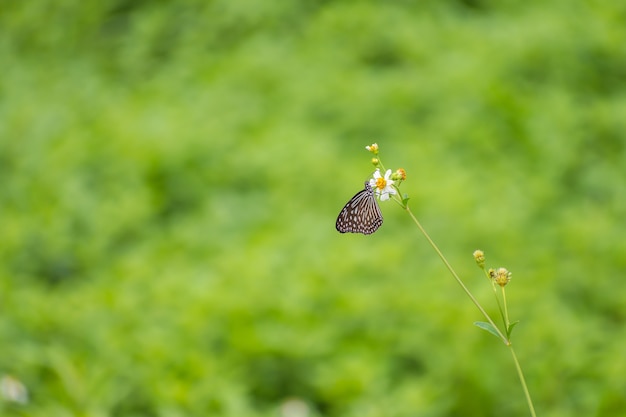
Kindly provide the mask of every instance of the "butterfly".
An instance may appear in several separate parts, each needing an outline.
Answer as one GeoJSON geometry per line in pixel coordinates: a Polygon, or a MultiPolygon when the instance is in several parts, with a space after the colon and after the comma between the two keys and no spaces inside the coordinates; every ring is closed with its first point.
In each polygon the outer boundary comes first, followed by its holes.
{"type": "Polygon", "coordinates": [[[359,192],[347,202],[339,214],[336,223],[336,229],[341,233],[361,233],[367,235],[374,233],[383,223],[383,217],[375,197],[374,192],[370,184],[366,180],[365,185],[365,189],[359,192]]]}

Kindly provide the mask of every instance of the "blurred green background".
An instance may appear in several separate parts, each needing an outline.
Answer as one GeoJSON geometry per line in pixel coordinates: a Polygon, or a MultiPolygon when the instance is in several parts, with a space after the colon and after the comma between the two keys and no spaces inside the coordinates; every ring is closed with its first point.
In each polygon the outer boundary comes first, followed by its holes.
{"type": "Polygon", "coordinates": [[[543,1],[437,0],[385,2],[358,1],[66,1],[4,1],[0,9],[0,370],[0,414],[10,416],[236,416],[525,416],[528,412],[509,352],[495,338],[471,325],[482,318],[405,214],[393,203],[380,204],[386,223],[372,236],[338,234],[333,225],[340,209],[374,171],[364,145],[378,142],[386,167],[407,169],[403,191],[410,195],[412,209],[477,297],[496,314],[490,287],[471,257],[474,249],[484,249],[489,267],[505,266],[514,273],[507,291],[512,320],[522,320],[512,336],[539,416],[623,416],[626,412],[626,299],[624,222],[626,207],[626,3],[617,1],[543,1]]]}

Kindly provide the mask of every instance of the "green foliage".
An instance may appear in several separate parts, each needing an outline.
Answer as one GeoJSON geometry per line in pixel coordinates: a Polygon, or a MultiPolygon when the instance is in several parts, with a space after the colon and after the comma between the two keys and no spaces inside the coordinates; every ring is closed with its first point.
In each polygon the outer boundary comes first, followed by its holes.
{"type": "Polygon", "coordinates": [[[514,322],[513,322],[507,327],[506,331],[506,335],[510,340],[512,332],[514,328],[519,322],[520,321],[516,321],[514,322]]]}
{"type": "MultiPolygon", "coordinates": [[[[487,322],[477,321],[473,323],[475,324],[474,325],[490,333],[499,339],[500,339],[500,336],[494,326],[487,322]]],[[[507,337],[509,336],[507,333],[507,337]]]]}
{"type": "Polygon", "coordinates": [[[98,3],[69,0],[58,2],[5,2],[0,13],[0,326],[0,377],[11,374],[30,394],[26,405],[0,399],[2,416],[290,416],[287,405],[304,401],[312,416],[387,416],[528,415],[525,402],[506,349],[470,324],[480,317],[397,204],[381,204],[386,223],[372,237],[339,235],[333,227],[339,209],[373,171],[365,145],[378,141],[389,169],[404,167],[409,175],[402,186],[417,217],[484,305],[491,305],[491,289],[472,260],[472,251],[479,247],[515,273],[507,289],[510,318],[517,321],[515,344],[539,416],[599,415],[620,417],[626,408],[624,307],[626,185],[626,28],[623,2],[567,1],[528,2],[476,0],[404,2],[115,1],[98,3]]]}

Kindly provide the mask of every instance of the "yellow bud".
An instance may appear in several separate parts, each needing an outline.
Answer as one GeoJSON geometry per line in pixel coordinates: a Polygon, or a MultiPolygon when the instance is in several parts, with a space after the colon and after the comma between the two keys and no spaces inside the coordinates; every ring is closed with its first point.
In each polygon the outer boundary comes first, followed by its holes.
{"type": "Polygon", "coordinates": [[[406,178],[406,172],[403,168],[399,168],[392,174],[391,178],[395,181],[404,181],[406,178]]]}
{"type": "Polygon", "coordinates": [[[496,283],[502,287],[503,287],[509,283],[511,279],[511,272],[510,272],[505,268],[499,268],[495,273],[493,278],[496,283]]]}
{"type": "Polygon", "coordinates": [[[481,250],[476,250],[473,252],[473,256],[477,264],[480,268],[484,268],[485,258],[484,252],[481,250]]]}

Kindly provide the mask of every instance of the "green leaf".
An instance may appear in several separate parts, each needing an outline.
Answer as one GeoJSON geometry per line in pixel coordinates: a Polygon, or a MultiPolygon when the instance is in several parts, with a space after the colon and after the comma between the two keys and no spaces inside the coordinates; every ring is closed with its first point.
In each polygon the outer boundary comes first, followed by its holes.
{"type": "Polygon", "coordinates": [[[515,321],[508,326],[507,331],[507,339],[510,339],[511,334],[513,329],[519,322],[520,321],[515,321]]]}
{"type": "Polygon", "coordinates": [[[494,326],[487,322],[483,322],[477,321],[478,322],[474,322],[474,325],[482,329],[487,331],[492,334],[498,338],[500,338],[500,336],[494,326]]]}
{"type": "Polygon", "coordinates": [[[403,199],[402,198],[402,203],[404,207],[406,207],[408,202],[410,198],[406,193],[403,199]]]}

